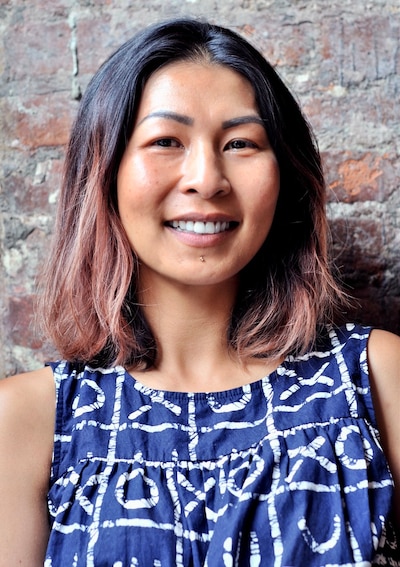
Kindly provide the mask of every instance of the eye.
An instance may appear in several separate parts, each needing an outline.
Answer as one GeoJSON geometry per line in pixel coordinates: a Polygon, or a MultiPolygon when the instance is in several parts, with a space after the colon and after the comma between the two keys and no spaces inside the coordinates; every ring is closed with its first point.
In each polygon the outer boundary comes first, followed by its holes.
{"type": "Polygon", "coordinates": [[[223,150],[233,150],[252,149],[257,148],[257,144],[248,140],[244,139],[235,139],[226,144],[226,145],[223,150]]]}
{"type": "Polygon", "coordinates": [[[161,138],[156,140],[151,144],[154,146],[162,147],[164,148],[168,148],[181,147],[181,145],[179,141],[173,138],[161,138]]]}

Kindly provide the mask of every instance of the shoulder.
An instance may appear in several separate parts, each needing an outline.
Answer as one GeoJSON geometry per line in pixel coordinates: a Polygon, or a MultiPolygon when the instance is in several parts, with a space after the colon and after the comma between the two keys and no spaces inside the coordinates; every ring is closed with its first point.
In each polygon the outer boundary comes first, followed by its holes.
{"type": "Polygon", "coordinates": [[[368,359],[370,370],[372,374],[383,375],[381,380],[385,380],[398,382],[400,375],[400,337],[392,333],[381,330],[372,330],[368,344],[368,359]]]}
{"type": "Polygon", "coordinates": [[[48,521],[46,501],[50,472],[53,447],[55,406],[55,388],[51,368],[40,370],[0,380],[0,499],[2,510],[0,517],[0,547],[2,551],[0,564],[5,566],[18,564],[26,566],[43,565],[44,552],[48,536],[48,521]]]}
{"type": "Polygon", "coordinates": [[[385,428],[398,429],[398,440],[397,447],[400,447],[400,430],[398,416],[400,405],[400,337],[392,333],[380,330],[373,330],[368,341],[367,355],[369,372],[371,387],[378,416],[378,419],[385,428]]]}
{"type": "Polygon", "coordinates": [[[55,387],[51,368],[43,368],[43,369],[14,376],[0,380],[0,447],[3,456],[7,454],[9,458],[13,460],[21,458],[22,462],[18,464],[23,468],[25,463],[35,468],[35,463],[39,463],[41,455],[45,461],[51,456],[54,430],[55,408],[55,387]],[[33,456],[36,451],[37,459],[33,456]]]}
{"type": "Polygon", "coordinates": [[[389,416],[393,416],[398,423],[398,413],[400,406],[400,337],[392,333],[380,330],[372,330],[368,343],[367,354],[369,373],[372,391],[375,401],[378,406],[378,412],[384,412],[389,416]]]}
{"type": "Polygon", "coordinates": [[[12,420],[15,418],[25,420],[36,418],[38,414],[46,413],[46,409],[50,412],[52,407],[54,412],[55,387],[51,368],[47,367],[42,369],[17,375],[0,380],[0,405],[3,423],[6,418],[12,420]],[[52,405],[48,406],[46,402],[54,401],[52,405]]]}
{"type": "Polygon", "coordinates": [[[368,363],[371,387],[382,444],[388,460],[395,483],[396,493],[396,506],[398,526],[400,529],[400,422],[399,418],[400,400],[400,336],[381,330],[372,330],[368,345],[368,363]]]}

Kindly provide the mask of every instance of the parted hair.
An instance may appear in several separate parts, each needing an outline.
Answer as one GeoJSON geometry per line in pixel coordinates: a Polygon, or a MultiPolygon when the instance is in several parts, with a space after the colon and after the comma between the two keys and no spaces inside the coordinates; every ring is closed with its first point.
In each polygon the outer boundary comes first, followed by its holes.
{"type": "Polygon", "coordinates": [[[51,338],[62,357],[69,360],[105,366],[127,364],[143,368],[152,368],[157,358],[157,345],[137,299],[137,288],[140,263],[130,246],[119,217],[116,190],[118,168],[131,135],[146,80],[157,70],[174,61],[205,61],[230,68],[246,78],[253,87],[259,112],[279,165],[280,175],[280,192],[272,227],[260,250],[239,275],[239,289],[227,331],[228,346],[242,358],[277,356],[304,352],[311,347],[320,327],[332,321],[344,301],[344,295],[333,274],[328,252],[329,235],[325,210],[325,187],[319,152],[312,132],[296,101],[276,72],[257,49],[233,31],[205,22],[185,19],[160,23],[143,30],[123,45],[102,65],[89,84],[80,105],[67,148],[52,251],[44,271],[40,313],[46,335],[51,338]]]}

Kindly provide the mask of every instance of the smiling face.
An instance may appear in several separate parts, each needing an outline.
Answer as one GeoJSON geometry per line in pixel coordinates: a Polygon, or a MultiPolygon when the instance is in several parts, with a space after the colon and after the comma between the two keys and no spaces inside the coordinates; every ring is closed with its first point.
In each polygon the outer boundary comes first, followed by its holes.
{"type": "Polygon", "coordinates": [[[228,68],[218,65],[183,61],[169,65],[152,74],[145,86],[132,135],[124,154],[118,171],[117,190],[119,214],[128,238],[141,263],[140,276],[148,285],[160,281],[192,286],[236,283],[239,272],[256,254],[268,234],[274,215],[279,189],[279,172],[277,162],[258,112],[253,89],[248,81],[228,68]]]}

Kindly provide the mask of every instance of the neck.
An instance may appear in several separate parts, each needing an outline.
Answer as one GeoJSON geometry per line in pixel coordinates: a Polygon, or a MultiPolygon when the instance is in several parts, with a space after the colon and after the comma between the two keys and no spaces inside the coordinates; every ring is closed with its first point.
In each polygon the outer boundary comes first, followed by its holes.
{"type": "Polygon", "coordinates": [[[237,282],[233,280],[231,282],[213,286],[181,286],[163,281],[160,285],[153,281],[147,285],[142,281],[142,291],[139,296],[143,311],[157,342],[158,350],[158,357],[155,370],[164,377],[185,376],[186,382],[191,375],[194,381],[206,375],[214,375],[217,368],[223,367],[225,361],[233,362],[227,340],[227,332],[237,291],[237,282]]]}
{"type": "Polygon", "coordinates": [[[233,281],[230,285],[212,286],[176,286],[175,284],[158,286],[153,284],[149,286],[143,286],[143,290],[140,295],[140,302],[147,320],[163,352],[167,351],[166,346],[185,352],[195,339],[197,346],[204,342],[208,344],[212,342],[223,343],[226,336],[236,295],[237,284],[233,281]]]}
{"type": "Polygon", "coordinates": [[[227,333],[233,307],[237,292],[237,281],[233,280],[220,285],[210,286],[181,286],[164,280],[160,282],[153,280],[149,282],[141,281],[141,291],[139,299],[148,322],[157,342],[158,358],[154,367],[146,371],[131,369],[136,379],[149,387],[164,390],[192,392],[212,392],[226,390],[252,382],[275,370],[281,360],[272,360],[252,359],[241,362],[228,346],[227,333]]]}

